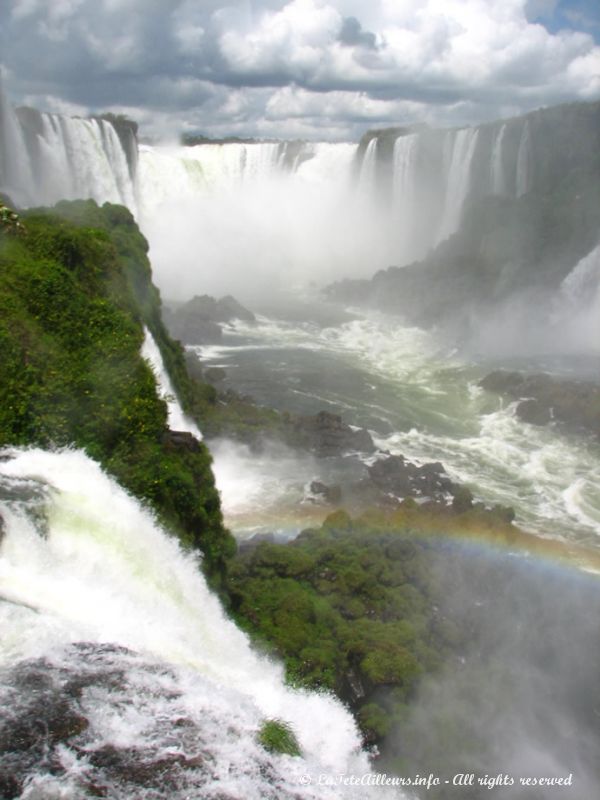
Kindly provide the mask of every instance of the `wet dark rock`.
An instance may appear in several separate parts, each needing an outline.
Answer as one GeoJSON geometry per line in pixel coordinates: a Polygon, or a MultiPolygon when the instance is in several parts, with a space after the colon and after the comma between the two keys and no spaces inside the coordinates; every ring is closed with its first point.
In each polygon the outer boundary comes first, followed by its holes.
{"type": "Polygon", "coordinates": [[[227,323],[235,319],[239,319],[250,322],[256,321],[254,314],[244,307],[231,296],[226,296],[218,300],[207,295],[194,297],[186,303],[176,308],[164,308],[163,313],[164,322],[173,337],[179,339],[186,344],[209,344],[221,342],[222,336],[222,331],[219,323],[227,323]]]}
{"type": "Polygon", "coordinates": [[[498,519],[504,522],[508,523],[512,523],[516,516],[514,508],[498,504],[491,507],[491,513],[498,519]]]}
{"type": "Polygon", "coordinates": [[[342,697],[350,702],[353,706],[360,701],[367,695],[359,674],[353,669],[348,669],[344,674],[343,678],[342,697]]]}
{"type": "Polygon", "coordinates": [[[227,373],[225,369],[218,367],[210,367],[204,372],[204,376],[207,381],[212,384],[218,383],[222,381],[227,377],[227,373]]]}
{"type": "Polygon", "coordinates": [[[312,495],[319,496],[326,502],[332,504],[336,504],[341,501],[342,493],[341,487],[338,485],[329,486],[319,481],[312,481],[309,488],[312,495]]]}
{"type": "Polygon", "coordinates": [[[0,800],[15,800],[15,798],[19,797],[22,791],[22,783],[17,779],[16,775],[8,770],[0,769],[0,800]]]}
{"type": "Polygon", "coordinates": [[[200,451],[200,445],[197,439],[189,432],[169,430],[164,434],[163,441],[167,448],[180,451],[182,450],[194,453],[200,451]]]}
{"type": "Polygon", "coordinates": [[[517,406],[516,411],[517,415],[524,421],[536,425],[544,425],[548,423],[552,420],[552,412],[551,408],[547,407],[537,399],[533,398],[522,400],[517,406]]]}
{"type": "Polygon", "coordinates": [[[105,703],[107,711],[115,713],[132,702],[140,691],[137,681],[143,675],[141,687],[145,700],[159,699],[161,703],[176,702],[180,695],[171,685],[172,673],[165,665],[144,661],[140,656],[125,648],[109,644],[97,645],[84,642],[69,646],[58,664],[42,659],[24,661],[3,672],[0,687],[2,702],[0,709],[0,800],[19,797],[25,785],[35,775],[43,785],[44,776],[61,776],[66,773],[61,754],[66,747],[74,758],[84,760],[86,768],[76,773],[83,796],[137,796],[136,787],[152,789],[158,797],[167,797],[191,776],[203,776],[212,757],[198,746],[201,730],[197,723],[175,715],[173,721],[157,719],[155,731],[135,747],[122,747],[106,743],[88,720],[88,706],[93,718],[98,702],[105,703]]]}
{"type": "Polygon", "coordinates": [[[98,749],[87,753],[88,760],[94,766],[110,774],[112,780],[117,779],[125,783],[130,783],[136,786],[152,788],[160,785],[163,790],[170,787],[176,788],[181,769],[197,769],[202,767],[205,759],[200,755],[190,758],[180,753],[165,754],[149,760],[147,752],[134,748],[120,748],[113,745],[106,745],[98,749]]]}
{"type": "Polygon", "coordinates": [[[590,382],[557,378],[544,374],[529,375],[521,373],[498,370],[487,375],[480,383],[483,388],[520,401],[516,407],[516,413],[523,421],[537,425],[544,425],[554,422],[572,431],[588,432],[600,437],[600,386],[590,382]]]}
{"type": "Polygon", "coordinates": [[[20,712],[18,717],[5,721],[0,728],[0,756],[7,753],[21,752],[36,748],[42,748],[48,745],[61,743],[83,732],[88,726],[88,721],[69,700],[56,693],[43,692],[38,695],[34,693],[30,702],[20,712]]]}
{"type": "Polygon", "coordinates": [[[452,509],[457,513],[463,513],[472,509],[473,507],[473,496],[471,492],[467,487],[461,486],[456,489],[455,492],[452,503],[452,509]]]}
{"type": "Polygon", "coordinates": [[[390,455],[377,461],[367,469],[372,482],[382,491],[398,497],[428,496],[437,497],[453,492],[455,488],[454,484],[448,477],[442,464],[438,462],[434,462],[419,466],[405,460],[402,455],[390,455]]]}
{"type": "Polygon", "coordinates": [[[295,417],[292,423],[294,433],[300,446],[305,446],[319,457],[325,457],[338,456],[351,451],[370,453],[375,451],[375,445],[368,431],[364,429],[355,429],[343,422],[340,416],[326,411],[322,411],[313,416],[295,417]]]}

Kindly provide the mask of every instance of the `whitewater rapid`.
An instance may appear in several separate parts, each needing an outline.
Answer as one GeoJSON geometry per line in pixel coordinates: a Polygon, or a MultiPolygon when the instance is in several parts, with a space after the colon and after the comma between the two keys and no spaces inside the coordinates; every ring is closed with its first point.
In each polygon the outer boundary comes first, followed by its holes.
{"type": "MultiPolygon", "coordinates": [[[[204,363],[229,368],[230,384],[263,404],[298,413],[315,413],[322,409],[341,413],[346,422],[369,428],[378,447],[418,463],[441,461],[452,478],[469,486],[479,500],[515,507],[518,524],[541,535],[600,545],[600,446],[589,438],[523,422],[515,413],[515,405],[481,389],[477,383],[492,367],[463,360],[458,354],[439,343],[434,334],[400,324],[398,320],[374,314],[331,327],[261,316],[254,326],[238,321],[225,327],[223,344],[196,348],[204,363]]],[[[224,508],[228,521],[235,529],[239,519],[227,498],[237,492],[236,507],[243,506],[245,487],[233,478],[245,459],[243,452],[217,448],[215,455],[216,480],[224,492],[224,508]]],[[[295,487],[295,504],[301,503],[305,492],[297,475],[319,477],[319,466],[298,455],[294,470],[272,458],[271,474],[278,480],[280,501],[286,498],[295,487]]],[[[254,509],[256,524],[274,498],[261,495],[262,507],[254,509]]],[[[244,528],[252,528],[250,514],[244,514],[244,528]]]]}
{"type": "MultiPolygon", "coordinates": [[[[87,670],[99,652],[126,674],[130,687],[116,705],[109,692],[91,687],[83,702],[91,724],[78,746],[89,754],[108,744],[121,747],[142,746],[159,716],[189,718],[202,733],[202,747],[210,752],[212,778],[199,770],[196,778],[208,798],[219,791],[256,799],[269,796],[275,781],[284,797],[325,797],[354,796],[347,790],[302,787],[301,776],[335,772],[363,774],[371,771],[351,715],[332,696],[292,690],[284,685],[281,666],[254,653],[245,635],[226,617],[216,597],[207,589],[195,555],[181,551],[177,541],[157,524],[154,517],[81,451],[10,450],[3,451],[0,466],[0,509],[4,532],[0,547],[0,618],[3,633],[0,655],[1,676],[43,658],[48,670],[87,670]],[[266,717],[286,719],[297,733],[304,759],[267,755],[256,742],[256,733],[266,717]],[[162,689],[153,699],[144,695],[145,671],[162,674],[162,689]],[[274,774],[270,783],[260,777],[260,764],[274,774]],[[82,641],[95,656],[86,661],[82,654],[82,641]],[[109,649],[117,646],[128,649],[122,652],[109,649]]],[[[86,769],[85,757],[64,745],[64,778],[41,780],[46,789],[59,783],[66,798],[77,797],[77,775],[86,769]]],[[[169,734],[152,733],[155,757],[174,750],[191,758],[199,745],[185,741],[172,726],[169,734]]]]}

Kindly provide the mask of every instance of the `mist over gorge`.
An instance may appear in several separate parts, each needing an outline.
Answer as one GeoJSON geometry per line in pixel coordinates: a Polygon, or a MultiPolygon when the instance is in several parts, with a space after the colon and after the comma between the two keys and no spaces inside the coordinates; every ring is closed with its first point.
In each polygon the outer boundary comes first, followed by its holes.
{"type": "Polygon", "coordinates": [[[507,355],[516,350],[595,349],[597,300],[583,288],[596,274],[600,200],[598,154],[600,109],[597,103],[565,105],[477,127],[441,130],[425,127],[386,129],[366,134],[360,143],[263,142],[200,144],[188,147],[135,145],[135,128],[108,120],[77,120],[23,109],[14,114],[5,97],[2,101],[3,149],[2,185],[6,193],[21,205],[87,196],[126,204],[136,215],[150,243],[156,279],[167,298],[185,300],[197,293],[223,294],[234,290],[241,298],[256,301],[264,294],[292,286],[327,286],[330,298],[363,303],[406,316],[419,324],[446,323],[460,339],[477,339],[483,349],[498,347],[507,355]]]}
{"type": "Polygon", "coordinates": [[[5,233],[0,254],[12,267],[5,292],[7,374],[16,373],[19,404],[6,399],[1,472],[0,611],[12,645],[2,653],[2,692],[11,711],[0,730],[0,789],[4,797],[90,796],[99,791],[119,799],[147,789],[160,797],[359,797],[364,790],[315,784],[317,776],[390,771],[394,775],[436,774],[443,783],[432,792],[409,785],[406,796],[471,799],[492,796],[485,784],[447,788],[456,774],[511,774],[516,784],[493,790],[498,798],[590,798],[599,784],[597,556],[600,530],[600,452],[593,406],[600,344],[600,104],[571,103],[484,125],[444,129],[416,126],[371,131],[358,142],[255,141],[177,145],[139,144],[131,123],[16,110],[0,95],[0,191],[31,231],[21,238],[5,233]],[[187,356],[200,380],[186,374],[182,349],[168,337],[136,224],[123,208],[75,203],[37,214],[41,204],[89,198],[129,207],[148,242],[153,279],[173,314],[195,295],[232,293],[256,313],[217,321],[218,340],[188,340],[187,356]],[[266,718],[291,724],[303,759],[264,747],[258,734],[266,718]],[[572,380],[575,386],[514,376],[485,387],[490,368],[515,366],[572,380]],[[257,654],[222,611],[196,567],[201,553],[208,583],[219,590],[231,614],[273,658],[257,654]],[[570,776],[574,790],[523,787],[518,778],[570,776]],[[82,309],[91,322],[93,349],[75,320],[82,309]],[[88,452],[52,451],[52,444],[75,444],[88,452]],[[223,521],[242,545],[236,558],[223,521]],[[176,532],[186,551],[182,553],[161,526],[176,532]],[[35,733],[40,716],[50,732],[44,740],[35,733]],[[573,423],[573,390],[584,407],[573,423]],[[571,423],[560,427],[558,395],[571,423]],[[9,728],[18,722],[21,738],[15,747],[9,728]],[[78,358],[92,378],[78,381],[78,358]],[[69,370],[56,392],[52,374],[69,370]]]}

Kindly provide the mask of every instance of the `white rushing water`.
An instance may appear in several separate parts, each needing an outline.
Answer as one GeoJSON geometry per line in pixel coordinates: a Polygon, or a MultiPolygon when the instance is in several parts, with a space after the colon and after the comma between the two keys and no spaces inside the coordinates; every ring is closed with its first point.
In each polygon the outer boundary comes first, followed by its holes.
{"type": "Polygon", "coordinates": [[[141,352],[142,357],[148,361],[156,377],[159,396],[167,403],[168,413],[168,425],[173,430],[191,433],[198,440],[202,440],[202,435],[196,424],[183,412],[168,373],[164,365],[159,348],[148,329],[144,327],[144,340],[141,352]]]}
{"type": "Polygon", "coordinates": [[[457,231],[461,220],[463,207],[469,191],[472,163],[478,139],[479,130],[475,128],[466,128],[447,135],[448,143],[446,156],[447,170],[447,177],[445,181],[445,192],[444,209],[438,235],[438,242],[442,241],[457,231]]]}
{"type": "MultiPolygon", "coordinates": [[[[314,413],[324,408],[342,413],[346,421],[369,427],[379,447],[418,463],[441,461],[454,480],[468,484],[479,499],[515,507],[518,524],[537,533],[600,545],[600,447],[590,439],[560,433],[557,429],[526,424],[515,413],[515,405],[485,392],[476,384],[491,368],[465,363],[426,331],[399,325],[396,319],[376,315],[331,327],[262,318],[254,325],[238,322],[231,326],[222,344],[200,350],[206,364],[219,364],[231,373],[234,386],[251,393],[261,402],[301,413],[314,413]]],[[[250,513],[256,485],[233,480],[232,467],[245,464],[243,456],[221,448],[216,452],[215,473],[229,489],[224,496],[224,509],[232,527],[251,528],[252,517],[258,527],[268,515],[269,498],[262,494],[260,506],[250,513]]],[[[313,478],[319,474],[315,465],[282,461],[279,468],[264,466],[279,504],[271,504],[291,525],[290,512],[280,509],[287,498],[299,503],[298,476],[313,470],[313,478]]],[[[303,520],[298,512],[296,531],[312,522],[309,514],[303,520]]]]}
{"type": "Polygon", "coordinates": [[[22,124],[0,88],[0,188],[8,194],[14,202],[21,206],[53,204],[61,200],[84,199],[91,198],[100,203],[108,201],[128,206],[133,213],[137,212],[136,190],[126,153],[113,125],[106,120],[74,118],[55,114],[38,114],[33,122],[22,124]]]}
{"type": "Polygon", "coordinates": [[[377,167],[377,161],[378,139],[375,137],[369,141],[363,156],[360,168],[358,185],[360,190],[366,194],[372,194],[376,187],[377,167]]]}
{"type": "Polygon", "coordinates": [[[516,193],[517,197],[521,197],[530,189],[531,179],[530,173],[531,151],[531,138],[529,122],[526,120],[523,126],[517,154],[516,171],[516,193]]]}
{"type": "Polygon", "coordinates": [[[124,204],[135,214],[149,242],[157,281],[173,298],[184,299],[199,291],[225,293],[252,274],[256,292],[277,283],[328,282],[339,277],[367,277],[385,265],[411,263],[457,231],[467,199],[488,193],[521,195],[532,188],[532,157],[534,145],[528,120],[515,119],[501,125],[489,142],[479,128],[433,131],[421,130],[398,137],[391,154],[378,136],[371,138],[357,164],[357,143],[265,142],[204,143],[192,146],[136,145],[132,131],[100,119],[80,119],[28,110],[15,112],[0,88],[0,188],[20,206],[51,204],[61,199],[87,198],[124,204]],[[472,168],[475,161],[483,167],[480,175],[472,168]],[[199,285],[196,276],[202,269],[204,283],[199,285]]]}
{"type": "MultiPolygon", "coordinates": [[[[99,645],[122,646],[129,651],[111,655],[111,666],[125,673],[124,697],[93,685],[84,696],[84,708],[91,725],[79,745],[89,754],[104,746],[125,747],[152,745],[155,759],[171,754],[210,757],[210,769],[191,771],[192,796],[212,797],[220,792],[246,798],[355,796],[350,789],[304,786],[302,776],[341,773],[363,774],[371,771],[366,758],[360,751],[357,730],[350,714],[333,697],[286,688],[280,666],[254,654],[245,636],[229,621],[202,578],[195,557],[184,553],[148,513],[81,451],[5,450],[0,463],[1,512],[4,532],[0,548],[0,616],[3,631],[0,658],[3,673],[26,660],[44,658],[44,669],[83,670],[94,662],[74,655],[73,645],[83,641],[90,652],[110,652],[99,645]],[[297,733],[304,759],[267,755],[254,740],[265,717],[286,719],[297,733]],[[197,733],[195,740],[185,740],[174,721],[184,718],[197,733]],[[160,691],[149,692],[147,671],[158,673],[160,691]],[[164,742],[154,728],[161,719],[166,730],[164,742]]],[[[79,798],[76,779],[87,771],[85,756],[65,746],[60,757],[67,771],[60,780],[61,798],[79,798]]],[[[47,774],[41,785],[49,793],[53,782],[47,774]]],[[[190,797],[174,790],[161,796],[190,797]]],[[[112,797],[126,797],[116,789],[112,797]]]]}
{"type": "Polygon", "coordinates": [[[494,139],[490,167],[491,193],[497,195],[503,195],[506,191],[506,181],[503,162],[504,154],[504,141],[507,129],[507,125],[503,123],[500,127],[494,139]]]}

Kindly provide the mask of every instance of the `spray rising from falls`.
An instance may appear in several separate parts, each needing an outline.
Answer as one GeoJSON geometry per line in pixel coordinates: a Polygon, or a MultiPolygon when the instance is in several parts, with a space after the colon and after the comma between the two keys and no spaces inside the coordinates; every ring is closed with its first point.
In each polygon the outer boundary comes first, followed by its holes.
{"type": "Polygon", "coordinates": [[[121,119],[76,119],[24,109],[14,110],[0,91],[0,188],[19,206],[50,204],[60,199],[90,198],[125,204],[133,211],[149,240],[158,283],[173,298],[185,299],[197,292],[228,293],[255,292],[313,281],[324,283],[343,277],[367,277],[388,264],[403,265],[419,259],[459,230],[465,210],[480,198],[499,194],[514,199],[536,188],[540,163],[539,122],[523,118],[458,130],[406,129],[396,136],[388,131],[370,133],[367,143],[251,142],[205,143],[189,147],[137,146],[134,124],[121,119]]]}
{"type": "MultiPolygon", "coordinates": [[[[4,453],[0,468],[2,538],[0,550],[2,645],[0,652],[1,696],[10,702],[0,724],[27,726],[27,714],[43,713],[32,705],[61,706],[70,738],[52,758],[29,760],[35,748],[14,755],[13,770],[44,790],[62,798],[82,797],[82,787],[101,778],[116,798],[131,796],[132,762],[143,765],[156,797],[217,796],[219,791],[249,798],[342,796],[336,789],[302,787],[301,775],[328,772],[368,773],[368,761],[359,751],[359,739],[351,715],[333,698],[285,688],[280,667],[255,655],[243,634],[229,621],[205,583],[192,556],[183,554],[175,541],[159,528],[152,516],[81,452],[10,451],[4,453]],[[256,742],[256,733],[265,717],[284,719],[292,725],[301,745],[304,759],[268,755],[256,742]],[[27,676],[37,675],[38,695],[28,693],[27,676]]],[[[38,797],[32,789],[22,797],[38,797]]]]}

